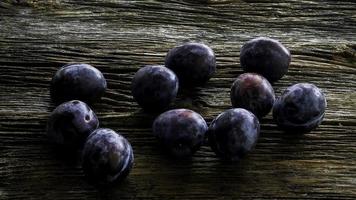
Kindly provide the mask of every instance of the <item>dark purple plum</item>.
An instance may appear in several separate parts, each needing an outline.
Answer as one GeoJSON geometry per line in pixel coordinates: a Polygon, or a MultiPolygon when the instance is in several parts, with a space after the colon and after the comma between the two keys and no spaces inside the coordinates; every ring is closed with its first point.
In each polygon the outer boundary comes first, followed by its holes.
{"type": "Polygon", "coordinates": [[[47,134],[51,142],[52,142],[60,147],[72,149],[76,149],[82,147],[86,139],[91,132],[98,128],[99,124],[98,118],[95,114],[86,103],[77,100],[73,100],[61,104],[52,112],[48,120],[47,125],[47,134]]]}
{"type": "Polygon", "coordinates": [[[153,65],[145,66],[137,71],[132,81],[132,94],[134,98],[137,102],[144,110],[149,111],[160,111],[165,109],[175,100],[178,90],[179,85],[178,80],[174,72],[167,68],[163,66],[153,65]]]}
{"type": "Polygon", "coordinates": [[[298,83],[287,88],[282,94],[276,101],[273,107],[273,117],[278,126],[285,130],[289,132],[297,132],[302,133],[309,132],[314,129],[319,125],[320,125],[324,117],[325,111],[327,104],[326,99],[323,93],[319,88],[312,84],[306,83],[298,83]]]}
{"type": "Polygon", "coordinates": [[[264,37],[259,37],[249,41],[242,46],[240,54],[240,63],[242,67],[245,72],[254,72],[260,74],[270,81],[270,82],[274,82],[280,79],[287,73],[288,69],[291,59],[291,55],[288,49],[283,46],[279,41],[270,38],[264,37]]]}
{"type": "Polygon", "coordinates": [[[257,142],[259,135],[260,129],[260,125],[258,120],[256,116],[252,113],[242,108],[237,108],[233,109],[230,109],[222,113],[215,118],[210,125],[207,133],[208,137],[209,143],[212,149],[216,154],[220,158],[225,161],[237,161],[244,157],[248,153],[253,150],[257,142]]]}
{"type": "Polygon", "coordinates": [[[235,108],[243,108],[249,110],[259,118],[261,118],[268,114],[272,108],[275,100],[275,96],[274,91],[270,83],[265,78],[260,75],[253,73],[243,73],[236,79],[231,88],[230,99],[231,97],[232,106],[235,108]]]}
{"type": "Polygon", "coordinates": [[[202,116],[195,112],[191,110],[185,109],[173,109],[175,110],[170,110],[163,113],[156,118],[153,124],[153,133],[158,139],[161,145],[172,155],[179,158],[188,157],[194,154],[200,147],[204,142],[205,138],[205,134],[208,128],[206,123],[202,116]]]}
{"type": "Polygon", "coordinates": [[[169,68],[177,74],[178,78],[181,86],[187,87],[191,87],[203,85],[205,83],[212,77],[216,70],[216,61],[214,53],[212,49],[206,45],[199,43],[186,43],[170,50],[167,54],[165,60],[165,66],[169,68]]]}
{"type": "Polygon", "coordinates": [[[129,142],[124,137],[113,130],[105,128],[101,128],[96,130],[91,134],[89,136],[84,146],[82,154],[82,167],[85,174],[89,182],[98,185],[105,185],[114,183],[123,180],[129,173],[133,165],[134,159],[133,150],[129,142]]]}
{"type": "Polygon", "coordinates": [[[97,69],[87,64],[70,64],[64,66],[57,71],[52,79],[50,89],[51,97],[54,102],[58,104],[67,101],[77,99],[85,102],[91,104],[97,102],[101,97],[104,93],[107,87],[106,81],[102,73],[97,69]]]}

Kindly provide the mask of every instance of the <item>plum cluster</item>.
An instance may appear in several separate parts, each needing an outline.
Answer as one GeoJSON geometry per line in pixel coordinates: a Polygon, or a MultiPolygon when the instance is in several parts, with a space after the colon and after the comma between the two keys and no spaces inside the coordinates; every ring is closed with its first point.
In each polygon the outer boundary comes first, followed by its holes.
{"type": "MultiPolygon", "coordinates": [[[[164,65],[146,65],[139,69],[133,77],[131,91],[134,99],[146,112],[159,114],[155,119],[152,126],[152,132],[165,152],[177,158],[184,158],[192,156],[202,145],[209,144],[211,148],[220,159],[227,161],[238,161],[254,149],[260,134],[260,125],[259,120],[265,116],[273,109],[273,119],[279,127],[287,132],[305,133],[315,129],[322,122],[326,107],[326,98],[322,91],[313,84],[305,83],[298,83],[287,88],[280,97],[276,97],[271,83],[279,80],[287,73],[291,58],[290,52],[279,41],[264,37],[259,37],[249,41],[241,47],[240,62],[244,73],[238,76],[232,84],[230,94],[232,108],[224,111],[215,118],[209,125],[199,113],[188,109],[171,107],[175,100],[180,88],[188,89],[198,86],[203,86],[216,72],[216,59],[213,50],[205,44],[197,43],[187,43],[173,48],[167,53],[164,65]]],[[[47,134],[50,141],[57,147],[67,151],[75,151],[80,150],[82,154],[82,168],[87,179],[94,184],[100,185],[113,183],[124,179],[130,172],[134,162],[133,150],[128,140],[120,134],[111,129],[105,128],[99,128],[99,119],[89,105],[100,100],[107,88],[107,83],[102,73],[91,65],[78,63],[66,65],[59,69],[52,78],[50,90],[51,98],[57,106],[50,115],[47,125],[47,134]]]]}
{"type": "Polygon", "coordinates": [[[249,41],[241,47],[240,62],[244,73],[237,77],[231,87],[230,95],[232,108],[221,113],[208,125],[201,115],[189,109],[170,109],[176,97],[180,87],[187,88],[202,86],[216,73],[216,59],[213,50],[204,44],[196,43],[188,43],[175,47],[168,51],[165,60],[165,65],[158,65],[144,66],[136,72],[132,81],[132,95],[139,105],[147,112],[157,112],[162,113],[153,121],[152,132],[166,152],[178,158],[191,156],[207,141],[211,148],[221,160],[232,161],[239,160],[255,148],[260,132],[260,125],[259,120],[273,110],[273,118],[278,126],[288,132],[296,132],[303,133],[311,131],[321,123],[326,109],[326,100],[322,91],[312,84],[306,83],[300,83],[287,88],[280,97],[276,98],[273,88],[271,84],[279,80],[287,73],[291,58],[290,51],[278,41],[267,37],[259,37],[249,41]]]}
{"type": "Polygon", "coordinates": [[[300,83],[292,85],[285,90],[280,97],[276,99],[272,87],[268,82],[275,82],[284,76],[288,70],[291,59],[291,55],[288,49],[283,46],[279,41],[265,37],[259,37],[249,41],[241,47],[240,62],[243,69],[246,73],[239,76],[231,87],[231,100],[233,107],[241,107],[250,110],[259,117],[262,117],[269,113],[272,108],[274,120],[279,127],[287,132],[302,133],[309,132],[317,127],[323,120],[327,104],[325,96],[321,90],[315,85],[308,83],[300,83]]]}
{"type": "Polygon", "coordinates": [[[97,69],[87,64],[70,64],[64,66],[57,71],[52,79],[50,90],[52,101],[59,104],[51,113],[47,123],[47,135],[50,141],[58,148],[69,153],[78,151],[82,151],[82,167],[85,175],[90,183],[97,185],[105,185],[123,180],[129,173],[133,165],[134,157],[132,148],[129,142],[120,134],[111,129],[103,128],[99,128],[99,121],[95,113],[88,105],[97,102],[103,95],[107,87],[106,81],[102,73],[97,69]]]}

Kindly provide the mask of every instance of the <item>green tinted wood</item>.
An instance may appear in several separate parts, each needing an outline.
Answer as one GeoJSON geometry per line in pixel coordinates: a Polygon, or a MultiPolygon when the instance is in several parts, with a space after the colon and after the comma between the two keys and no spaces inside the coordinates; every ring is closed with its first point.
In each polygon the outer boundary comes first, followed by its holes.
{"type": "Polygon", "coordinates": [[[0,199],[233,199],[237,198],[306,199],[328,198],[354,199],[356,195],[356,4],[351,1],[285,1],[278,3],[274,1],[211,0],[189,1],[149,1],[93,0],[87,1],[65,0],[6,0],[0,2],[0,199]],[[151,133],[150,127],[154,116],[141,112],[131,95],[130,86],[133,74],[144,64],[163,64],[166,52],[176,45],[188,41],[205,42],[216,52],[218,69],[217,73],[205,86],[180,94],[174,107],[190,108],[202,114],[208,123],[221,112],[230,107],[229,93],[232,82],[242,72],[239,63],[239,51],[243,43],[256,36],[269,36],[281,41],[292,52],[292,61],[288,74],[273,86],[278,97],[287,86],[300,82],[314,83],[326,93],[328,104],[325,119],[320,127],[308,134],[297,136],[280,132],[269,114],[262,122],[261,136],[255,151],[239,163],[232,165],[221,163],[206,145],[189,161],[174,161],[163,155],[151,133]],[[91,64],[102,71],[108,82],[108,90],[101,102],[93,107],[101,122],[101,126],[114,129],[126,136],[132,144],[135,152],[135,166],[127,180],[113,188],[97,189],[86,183],[78,162],[69,161],[58,156],[46,139],[45,128],[48,115],[53,108],[49,96],[49,83],[57,68],[69,62],[83,62],[91,64]]]}

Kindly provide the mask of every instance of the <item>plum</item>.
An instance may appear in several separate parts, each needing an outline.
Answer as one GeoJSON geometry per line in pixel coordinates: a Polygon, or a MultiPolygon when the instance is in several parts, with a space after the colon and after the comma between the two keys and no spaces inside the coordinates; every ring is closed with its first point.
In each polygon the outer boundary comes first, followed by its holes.
{"type": "Polygon", "coordinates": [[[178,80],[174,72],[167,68],[163,66],[153,65],[145,66],[137,71],[132,81],[132,94],[134,98],[137,102],[144,110],[149,111],[160,111],[168,108],[171,103],[175,100],[178,90],[179,85],[178,80]]]}
{"type": "Polygon", "coordinates": [[[114,183],[122,181],[130,172],[133,165],[134,159],[133,149],[127,139],[113,130],[105,128],[100,128],[91,133],[88,138],[84,146],[82,154],[82,167],[84,172],[89,182],[98,185],[105,185],[114,183]]]}
{"type": "Polygon", "coordinates": [[[61,68],[57,71],[52,79],[50,87],[50,92],[52,100],[57,104],[74,99],[83,101],[86,103],[91,104],[97,102],[101,98],[105,91],[107,87],[106,80],[101,72],[97,69],[90,65],[86,64],[72,64],[66,65],[61,68]]]}
{"type": "Polygon", "coordinates": [[[98,119],[96,115],[87,104],[78,100],[74,100],[60,104],[53,112],[52,112],[48,120],[47,125],[47,134],[50,140],[59,147],[74,149],[78,149],[84,144],[85,140],[91,132],[98,128],[99,124],[98,119]]]}
{"type": "Polygon", "coordinates": [[[273,117],[278,126],[287,131],[292,132],[298,132],[302,133],[309,132],[314,129],[321,124],[324,117],[325,111],[327,104],[325,96],[321,90],[313,84],[305,83],[298,83],[287,88],[282,94],[276,101],[273,107],[273,117]]]}
{"type": "Polygon", "coordinates": [[[206,123],[202,116],[195,112],[191,110],[187,109],[174,109],[165,112],[158,116],[155,120],[153,124],[153,133],[156,137],[162,146],[172,155],[178,158],[188,157],[194,154],[201,146],[204,142],[205,138],[205,134],[208,128],[206,123]]]}
{"type": "Polygon", "coordinates": [[[261,118],[268,114],[272,108],[275,100],[275,96],[274,91],[270,83],[265,78],[260,75],[253,73],[244,73],[239,76],[234,82],[231,88],[230,99],[231,97],[232,106],[235,108],[244,108],[250,111],[255,114],[259,118],[261,118]]]}
{"type": "Polygon", "coordinates": [[[287,73],[288,69],[291,59],[291,55],[288,49],[283,46],[279,41],[270,38],[264,37],[259,37],[249,41],[242,46],[240,54],[240,63],[242,67],[245,72],[254,72],[260,74],[272,83],[280,79],[287,73]]]}
{"type": "Polygon", "coordinates": [[[258,139],[260,131],[260,125],[257,117],[252,113],[245,109],[241,108],[233,108],[225,111],[216,117],[211,123],[207,132],[208,140],[211,147],[218,157],[225,161],[231,162],[239,160],[254,149],[258,139]]]}
{"type": "Polygon", "coordinates": [[[212,77],[216,70],[216,61],[214,53],[212,49],[205,44],[197,43],[186,43],[170,50],[167,54],[165,60],[165,66],[169,68],[177,74],[178,78],[181,86],[186,87],[191,87],[200,86],[204,84],[212,77]]]}

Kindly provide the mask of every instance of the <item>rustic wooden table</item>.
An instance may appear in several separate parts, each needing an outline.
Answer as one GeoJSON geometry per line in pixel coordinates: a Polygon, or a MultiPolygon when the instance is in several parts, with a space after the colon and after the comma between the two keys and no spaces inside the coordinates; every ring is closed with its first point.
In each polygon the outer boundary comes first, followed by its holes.
{"type": "Polygon", "coordinates": [[[0,5],[0,199],[234,199],[238,198],[303,199],[356,199],[356,4],[353,0],[337,1],[290,0],[277,3],[272,1],[212,0],[189,1],[127,0],[1,0],[0,5]],[[290,49],[293,56],[288,74],[274,86],[277,96],[289,85],[299,82],[314,83],[325,91],[328,103],[325,119],[320,127],[308,134],[296,136],[278,130],[269,114],[263,121],[261,135],[255,151],[238,164],[222,164],[208,147],[204,147],[189,161],[171,160],[158,149],[150,128],[154,116],[143,113],[134,102],[130,92],[130,85],[133,74],[144,64],[163,64],[166,52],[175,45],[188,41],[204,42],[213,48],[217,56],[218,72],[205,86],[180,94],[175,107],[185,107],[200,112],[209,123],[219,113],[230,107],[229,93],[232,82],[242,72],[239,63],[239,51],[242,44],[255,36],[268,36],[278,39],[290,49]],[[93,106],[103,126],[115,129],[127,137],[133,146],[135,154],[135,164],[131,174],[123,183],[111,188],[95,189],[84,180],[79,163],[59,156],[54,152],[45,135],[46,119],[53,108],[49,96],[49,83],[54,72],[62,65],[71,62],[83,62],[92,64],[103,72],[108,82],[108,90],[101,102],[93,106]]]}

